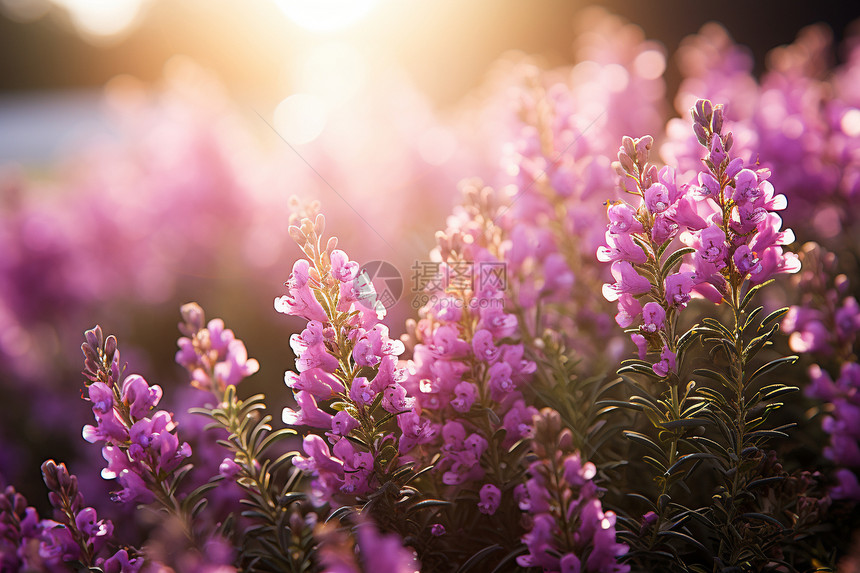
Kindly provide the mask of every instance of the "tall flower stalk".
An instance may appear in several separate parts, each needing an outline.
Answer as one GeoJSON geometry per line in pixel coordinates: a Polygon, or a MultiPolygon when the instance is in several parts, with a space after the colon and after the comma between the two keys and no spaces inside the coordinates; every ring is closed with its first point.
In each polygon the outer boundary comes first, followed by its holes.
{"type": "Polygon", "coordinates": [[[290,233],[307,258],[297,260],[287,284],[288,294],[275,300],[276,311],[308,319],[307,328],[291,337],[290,344],[296,356],[297,373],[287,371],[284,382],[293,390],[298,409],[284,408],[283,421],[290,426],[308,426],[320,433],[307,433],[303,441],[304,456],[297,456],[292,463],[313,476],[312,497],[317,504],[338,503],[344,510],[357,509],[367,512],[381,528],[418,540],[429,536],[412,516],[417,510],[433,508],[446,502],[423,499],[421,493],[409,484],[426,467],[419,467],[406,454],[434,439],[435,427],[425,420],[402,384],[407,373],[398,365],[397,356],[404,351],[403,343],[388,338],[388,328],[380,322],[385,310],[367,276],[338,246],[335,236],[323,241],[324,217],[318,214],[314,220],[306,218],[290,228],[290,233]]]}
{"type": "Polygon", "coordinates": [[[659,170],[648,162],[652,138],[624,139],[617,165],[625,190],[639,197],[639,204],[610,204],[607,244],[598,251],[598,259],[611,263],[615,283],[604,286],[605,298],[618,301],[617,322],[626,329],[641,321],[641,326],[627,330],[639,350],[639,360],[629,361],[618,373],[638,373],[668,386],[659,396],[635,396],[630,402],[643,411],[657,430],[657,440],[632,430],[624,433],[650,452],[643,459],[657,470],[658,496],[638,528],[630,522],[630,537],[638,537],[643,557],[652,558],[662,538],[683,538],[692,549],[714,554],[715,562],[733,566],[768,562],[766,545],[755,552],[752,548],[762,523],[783,529],[776,518],[749,509],[749,488],[770,482],[757,482],[767,440],[785,435],[782,427],[765,429],[765,419],[780,404],[772,400],[795,389],[778,383],[755,389],[763,376],[779,366],[796,361],[796,357],[778,358],[750,373],[750,363],[771,341],[778,329],[777,321],[787,310],[781,309],[757,321],[763,309],[750,309],[753,294],[768,283],[774,273],[799,271],[798,258],[781,247],[794,241],[792,231],[780,231],[781,219],[773,212],[785,208],[785,197],[774,194],[768,171],[745,168],[742,159],[730,159],[733,138],[731,132],[723,133],[723,109],[701,99],[692,110],[694,134],[707,152],[703,170],[692,184],[679,186],[671,166],[659,170]],[[673,501],[672,486],[685,480],[702,460],[709,460],[719,468],[724,480],[710,508],[695,511],[673,501]],[[683,333],[678,331],[678,318],[694,293],[718,303],[726,301],[732,313],[728,326],[710,317],[683,333]],[[697,338],[710,347],[712,360],[721,355],[725,361],[724,371],[697,368],[688,382],[684,356],[697,338]],[[711,520],[719,542],[712,551],[693,537],[685,522],[692,518],[711,520]],[[736,534],[735,521],[746,520],[748,534],[736,534]],[[714,425],[718,432],[704,435],[693,429],[714,425]],[[701,384],[704,378],[715,382],[713,389],[701,384]],[[673,247],[677,236],[688,246],[673,247]],[[646,360],[651,352],[660,354],[656,361],[646,360]]]}
{"type": "Polygon", "coordinates": [[[206,322],[203,309],[195,302],[182,305],[179,329],[184,336],[179,338],[176,361],[190,372],[192,386],[211,393],[217,404],[190,410],[211,419],[208,429],[220,429],[222,438],[217,441],[230,453],[219,465],[219,474],[212,483],[220,479],[233,480],[243,489],[245,497],[241,502],[249,508],[241,514],[252,523],[238,532],[224,531],[236,536],[240,549],[239,562],[251,571],[306,571],[311,563],[314,540],[310,533],[314,520],[307,520],[302,512],[303,493],[297,491],[301,473],[288,465],[297,452],[284,452],[274,458],[269,454],[287,437],[296,434],[290,427],[273,431],[270,415],[261,415],[266,407],[262,393],[242,400],[237,396],[237,386],[247,377],[257,372],[260,366],[254,358],[248,358],[246,347],[219,318],[206,322]]]}

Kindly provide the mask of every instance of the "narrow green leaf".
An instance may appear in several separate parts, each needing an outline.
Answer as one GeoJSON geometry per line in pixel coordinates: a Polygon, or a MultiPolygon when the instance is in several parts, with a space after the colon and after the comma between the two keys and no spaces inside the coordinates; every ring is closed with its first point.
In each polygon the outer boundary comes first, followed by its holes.
{"type": "Polygon", "coordinates": [[[477,565],[490,554],[503,548],[499,545],[495,544],[484,548],[473,555],[457,570],[457,573],[465,573],[477,565]]]}
{"type": "Polygon", "coordinates": [[[779,320],[789,311],[789,307],[785,307],[779,309],[772,312],[762,320],[761,324],[759,327],[760,331],[768,328],[770,324],[779,320]]]}
{"type": "Polygon", "coordinates": [[[668,477],[670,475],[675,472],[675,470],[688,461],[708,459],[715,459],[716,456],[712,454],[703,452],[693,453],[684,455],[680,458],[670,467],[666,471],[664,475],[668,477]]]}
{"type": "Polygon", "coordinates": [[[687,534],[680,532],[672,530],[665,530],[657,533],[658,537],[671,537],[679,539],[691,544],[698,548],[702,551],[707,552],[707,550],[703,544],[694,538],[687,534]]]}
{"type": "Polygon", "coordinates": [[[647,436],[638,432],[632,431],[624,431],[623,435],[632,441],[644,446],[664,459],[666,459],[666,455],[662,448],[655,442],[647,436]]]}
{"type": "Polygon", "coordinates": [[[661,423],[661,426],[666,429],[684,428],[697,427],[711,424],[710,420],[702,418],[689,418],[683,419],[673,420],[661,423]]]}
{"type": "Polygon", "coordinates": [[[761,376],[783,365],[788,365],[796,363],[799,357],[795,355],[792,355],[773,360],[763,365],[756,370],[749,379],[748,385],[752,384],[761,376]]]}
{"type": "Polygon", "coordinates": [[[695,249],[687,246],[676,251],[669,255],[661,267],[661,281],[674,271],[674,267],[679,264],[684,256],[695,252],[695,249]]]}

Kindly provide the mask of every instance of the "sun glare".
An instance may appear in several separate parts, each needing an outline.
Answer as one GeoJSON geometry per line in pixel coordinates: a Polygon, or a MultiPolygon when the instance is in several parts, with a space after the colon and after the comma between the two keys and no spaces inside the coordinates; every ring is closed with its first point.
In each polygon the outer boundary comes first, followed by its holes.
{"type": "Polygon", "coordinates": [[[108,38],[119,35],[129,29],[135,22],[141,12],[142,5],[144,0],[53,0],[55,4],[62,6],[67,10],[76,27],[83,33],[91,37],[100,38],[108,38]]]}
{"type": "Polygon", "coordinates": [[[378,0],[274,0],[293,22],[306,29],[319,32],[329,32],[344,29],[360,21],[373,7],[378,0]]]}

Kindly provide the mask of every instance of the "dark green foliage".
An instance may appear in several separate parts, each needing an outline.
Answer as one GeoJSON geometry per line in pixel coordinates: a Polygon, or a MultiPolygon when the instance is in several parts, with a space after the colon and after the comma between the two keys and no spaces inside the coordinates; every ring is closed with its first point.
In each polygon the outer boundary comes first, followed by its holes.
{"type": "Polygon", "coordinates": [[[272,431],[270,415],[260,415],[265,408],[264,396],[259,394],[242,401],[236,395],[235,386],[227,386],[221,403],[215,408],[196,408],[191,411],[208,416],[213,421],[206,427],[224,429],[228,434],[227,439],[218,442],[233,454],[233,460],[240,467],[236,480],[246,495],[240,502],[248,508],[240,514],[252,524],[238,531],[229,531],[234,528],[231,520],[224,524],[225,534],[241,537],[236,540],[240,552],[239,561],[246,571],[284,571],[299,573],[313,570],[312,554],[315,543],[311,526],[306,518],[307,509],[304,494],[297,491],[302,474],[288,463],[297,452],[285,452],[273,460],[267,452],[294,432],[291,428],[272,431]]]}

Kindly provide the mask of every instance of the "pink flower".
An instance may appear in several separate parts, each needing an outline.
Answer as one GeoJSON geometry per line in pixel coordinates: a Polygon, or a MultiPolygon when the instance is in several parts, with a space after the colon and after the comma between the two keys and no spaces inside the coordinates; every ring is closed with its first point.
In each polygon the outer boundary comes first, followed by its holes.
{"type": "Polygon", "coordinates": [[[668,376],[669,372],[677,372],[676,357],[675,353],[670,350],[666,345],[661,352],[661,360],[653,365],[653,369],[656,374],[662,377],[668,376]]]}
{"type": "Polygon", "coordinates": [[[603,289],[603,295],[609,301],[617,301],[620,295],[625,293],[633,295],[644,294],[650,291],[652,286],[648,279],[638,274],[630,263],[625,261],[617,261],[612,264],[611,272],[616,281],[615,285],[604,284],[603,289]]]}
{"type": "Polygon", "coordinates": [[[608,211],[608,216],[610,221],[609,228],[610,233],[621,234],[638,233],[643,231],[642,224],[638,221],[636,210],[628,204],[619,202],[609,206],[608,211]]]}
{"type": "Polygon", "coordinates": [[[643,324],[641,328],[644,331],[650,333],[655,333],[663,327],[666,315],[665,311],[661,305],[653,301],[646,304],[642,309],[643,317],[643,324]]]}
{"type": "Polygon", "coordinates": [[[694,285],[695,273],[687,271],[688,272],[680,272],[667,276],[665,280],[665,296],[667,303],[671,306],[676,306],[684,309],[690,300],[690,294],[694,285]]]}
{"type": "Polygon", "coordinates": [[[622,294],[618,299],[617,309],[618,309],[615,319],[618,325],[622,328],[628,328],[633,324],[642,312],[642,307],[640,302],[635,298],[628,294],[622,294]]]}
{"type": "Polygon", "coordinates": [[[477,386],[473,383],[464,381],[460,383],[454,388],[455,398],[450,402],[453,409],[458,412],[464,413],[469,411],[477,398],[478,392],[477,386]]]}
{"type": "Polygon", "coordinates": [[[501,499],[501,491],[495,486],[491,484],[485,484],[479,492],[480,498],[478,505],[479,511],[487,515],[493,515],[498,509],[501,499]]]}
{"type": "Polygon", "coordinates": [[[669,192],[666,186],[661,183],[654,183],[645,191],[644,196],[646,206],[652,214],[661,213],[665,211],[669,208],[670,204],[669,192]]]}
{"type": "Polygon", "coordinates": [[[646,358],[648,349],[648,345],[647,341],[643,335],[636,333],[631,334],[631,338],[637,348],[638,353],[638,357],[642,360],[646,358]]]}

